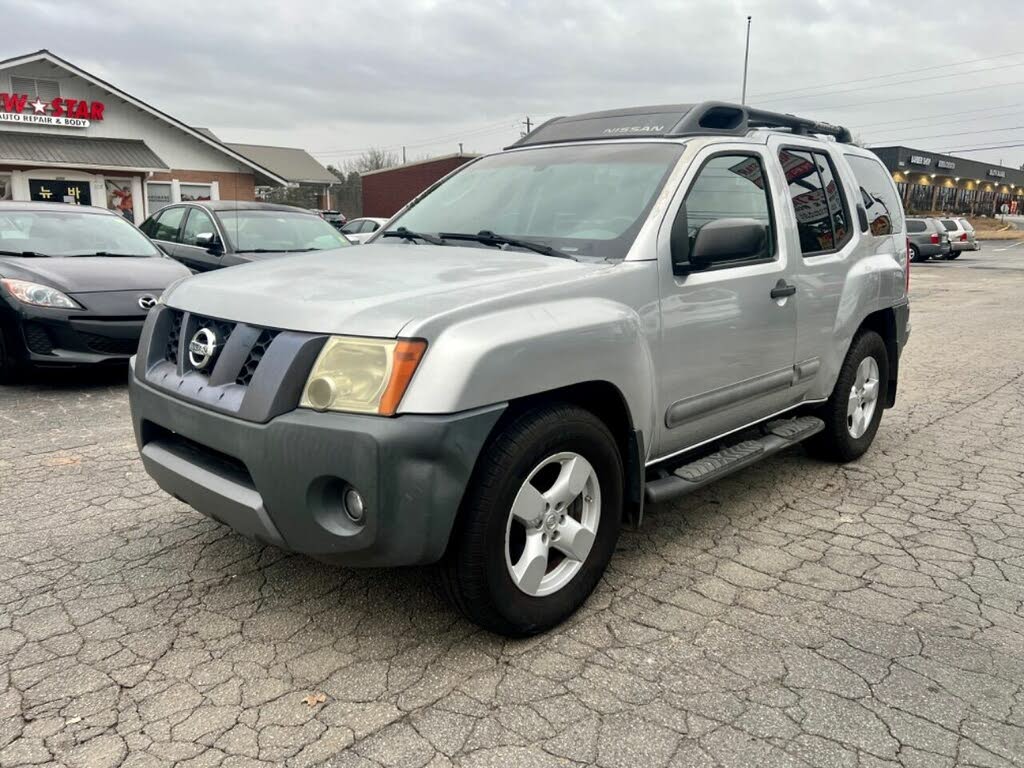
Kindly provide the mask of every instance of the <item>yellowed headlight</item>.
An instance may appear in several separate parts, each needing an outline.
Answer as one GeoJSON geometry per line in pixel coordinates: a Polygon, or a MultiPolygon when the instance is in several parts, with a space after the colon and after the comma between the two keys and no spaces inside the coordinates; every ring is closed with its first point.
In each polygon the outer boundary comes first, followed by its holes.
{"type": "Polygon", "coordinates": [[[326,343],[314,365],[304,390],[300,406],[320,410],[332,410],[373,413],[377,413],[392,373],[394,353],[398,341],[340,337],[332,337],[326,343]]]}

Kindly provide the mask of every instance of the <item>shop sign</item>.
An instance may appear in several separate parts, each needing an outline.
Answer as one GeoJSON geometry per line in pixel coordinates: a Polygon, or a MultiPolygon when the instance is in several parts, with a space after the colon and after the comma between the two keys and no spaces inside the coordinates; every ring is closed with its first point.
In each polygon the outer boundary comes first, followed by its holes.
{"type": "Polygon", "coordinates": [[[989,177],[1004,178],[1006,177],[1005,171],[998,169],[992,169],[988,170],[989,177]]]}
{"type": "Polygon", "coordinates": [[[956,168],[955,162],[946,160],[938,160],[936,164],[938,168],[951,170],[956,168]]]}
{"type": "Polygon", "coordinates": [[[43,102],[37,96],[34,101],[29,101],[29,96],[25,94],[0,93],[0,122],[20,123],[33,125],[86,128],[94,121],[103,121],[105,106],[103,102],[72,99],[58,97],[49,102],[43,102]]]}
{"type": "Polygon", "coordinates": [[[931,158],[929,157],[917,155],[912,155],[909,159],[911,164],[927,166],[931,164],[931,158]]]}

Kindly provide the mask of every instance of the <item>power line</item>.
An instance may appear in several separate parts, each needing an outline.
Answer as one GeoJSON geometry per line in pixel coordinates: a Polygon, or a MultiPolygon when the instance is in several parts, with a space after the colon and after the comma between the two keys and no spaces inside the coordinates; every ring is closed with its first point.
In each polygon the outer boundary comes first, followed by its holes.
{"type": "Polygon", "coordinates": [[[1010,127],[989,129],[983,129],[975,131],[957,132],[934,135],[913,137],[903,137],[896,139],[874,141],[870,142],[874,145],[886,144],[894,141],[905,142],[914,141],[918,141],[927,139],[969,135],[975,135],[980,133],[997,132],[1016,130],[1023,130],[1024,126],[1014,126],[1010,127]]]}
{"type": "Polygon", "coordinates": [[[983,151],[1000,149],[1024,147],[1024,143],[1015,143],[1013,144],[1007,144],[968,148],[962,148],[960,147],[943,150],[944,153],[959,152],[968,152],[983,151]]]}
{"type": "Polygon", "coordinates": [[[862,82],[868,80],[881,79],[927,71],[955,67],[975,63],[999,59],[1024,54],[1024,50],[999,55],[943,65],[939,65],[910,70],[906,70],[885,74],[823,84],[757,94],[751,98],[759,98],[786,94],[804,91],[862,82]]]}
{"type": "MultiPolygon", "coordinates": [[[[960,111],[962,112],[946,112],[898,120],[881,122],[856,126],[851,126],[851,130],[861,130],[865,128],[907,123],[918,123],[924,120],[929,120],[934,117],[945,117],[988,112],[1016,107],[1024,106],[1024,102],[1015,104],[1003,105],[997,107],[960,111]]],[[[1004,117],[1010,115],[992,115],[987,117],[1004,117]]],[[[953,121],[956,122],[968,122],[966,121],[953,121]]],[[[906,129],[893,129],[896,130],[908,130],[906,129]]],[[[941,123],[930,123],[933,124],[943,124],[941,123]]],[[[916,128],[916,125],[910,128],[916,128]]]]}
{"type": "Polygon", "coordinates": [[[836,105],[827,107],[829,109],[841,111],[880,104],[896,102],[903,102],[912,100],[964,93],[973,92],[995,88],[1004,88],[1024,84],[1024,81],[1016,81],[1007,83],[999,83],[986,86],[977,86],[970,88],[908,96],[902,96],[886,99],[876,100],[851,104],[836,105]]]}
{"type": "Polygon", "coordinates": [[[402,146],[411,147],[424,146],[469,135],[473,135],[506,127],[514,127],[517,123],[510,119],[488,124],[472,129],[451,132],[423,139],[417,142],[409,142],[377,147],[314,149],[308,151],[326,155],[358,154],[373,148],[388,150],[398,149],[402,146]]]}
{"type": "Polygon", "coordinates": [[[791,96],[779,97],[759,101],[758,103],[785,101],[790,101],[811,98],[818,98],[871,89],[894,87],[904,85],[914,84],[928,80],[943,79],[1005,69],[1012,67],[1024,66],[1024,61],[999,67],[992,67],[959,73],[945,74],[900,81],[862,86],[841,90],[791,96]]]}

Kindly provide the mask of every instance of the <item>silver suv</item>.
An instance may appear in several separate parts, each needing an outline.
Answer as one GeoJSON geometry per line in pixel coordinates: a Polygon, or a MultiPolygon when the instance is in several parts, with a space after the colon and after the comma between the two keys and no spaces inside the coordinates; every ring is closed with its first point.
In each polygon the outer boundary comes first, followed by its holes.
{"type": "Polygon", "coordinates": [[[802,441],[815,456],[852,461],[867,450],[896,394],[900,355],[908,336],[908,262],[902,210],[892,179],[874,155],[853,145],[845,129],[715,101],[614,111],[552,119],[506,150],[469,163],[412,201],[363,247],[251,264],[187,279],[170,288],[148,319],[130,385],[136,437],[146,469],[167,492],[251,538],[334,563],[369,566],[441,563],[442,580],[455,605],[487,629],[516,637],[541,631],[567,618],[593,591],[612,555],[622,524],[640,525],[644,504],[673,499],[802,441]]]}

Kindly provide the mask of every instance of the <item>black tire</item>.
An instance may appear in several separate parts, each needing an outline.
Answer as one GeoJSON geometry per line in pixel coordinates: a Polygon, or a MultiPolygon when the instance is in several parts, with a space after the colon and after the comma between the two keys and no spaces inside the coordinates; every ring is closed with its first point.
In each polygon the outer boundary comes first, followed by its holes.
{"type": "Polygon", "coordinates": [[[871,445],[881,420],[888,393],[888,354],[886,346],[881,337],[873,331],[862,331],[854,338],[843,364],[829,400],[816,413],[825,423],[824,430],[806,442],[807,451],[812,455],[822,459],[841,463],[855,460],[864,454],[871,445]],[[874,412],[866,430],[860,437],[855,438],[851,433],[847,413],[848,400],[861,362],[869,356],[874,358],[879,370],[878,393],[874,412]]]}
{"type": "Polygon", "coordinates": [[[923,260],[920,254],[919,249],[914,244],[909,245],[910,259],[912,263],[919,263],[923,260]]]}
{"type": "Polygon", "coordinates": [[[958,258],[961,254],[961,252],[959,251],[951,251],[949,255],[945,258],[948,260],[954,260],[958,258]]]}
{"type": "Polygon", "coordinates": [[[623,508],[623,463],[614,437],[606,425],[591,412],[569,404],[553,404],[525,412],[498,429],[481,453],[463,501],[449,550],[441,565],[442,585],[451,602],[472,621],[493,632],[510,637],[522,637],[540,633],[564,621],[578,609],[598,584],[612,555],[619,535],[623,508]],[[549,457],[568,450],[579,454],[592,465],[600,490],[600,511],[593,545],[572,579],[555,593],[537,598],[519,589],[506,566],[506,533],[512,504],[531,471],[549,457]]]}
{"type": "Polygon", "coordinates": [[[20,378],[22,371],[22,366],[20,362],[12,357],[10,353],[8,330],[0,325],[0,385],[16,383],[20,378]]]}

